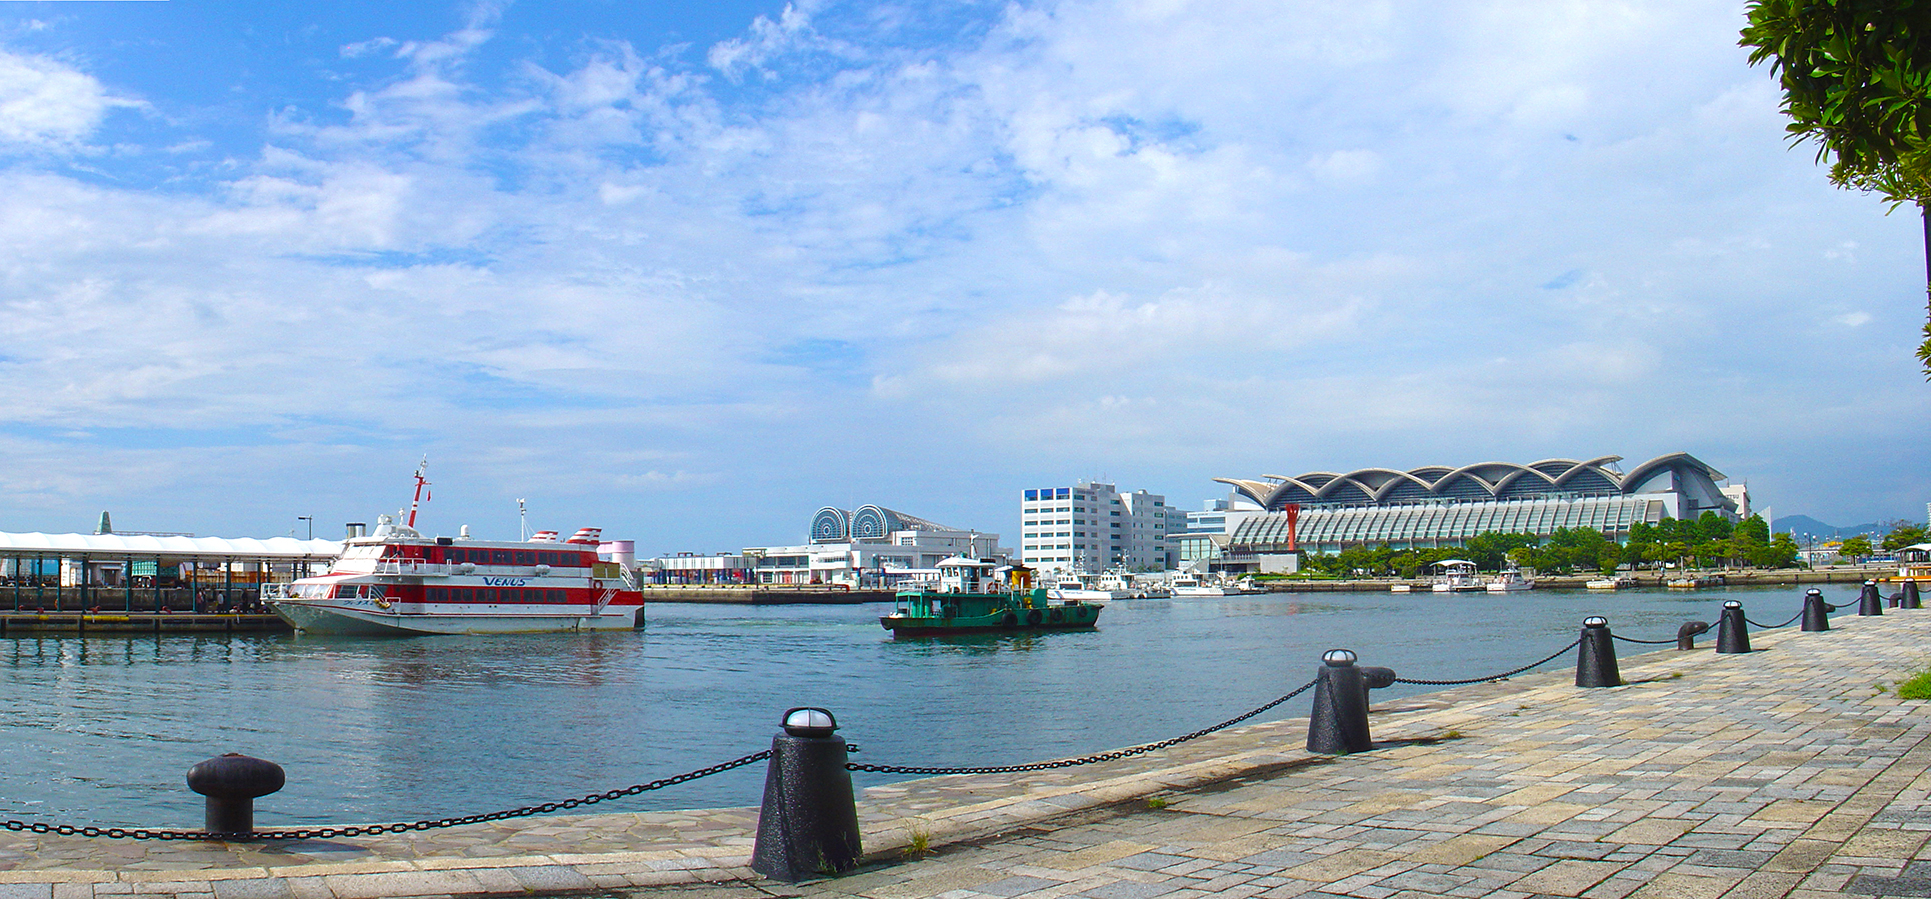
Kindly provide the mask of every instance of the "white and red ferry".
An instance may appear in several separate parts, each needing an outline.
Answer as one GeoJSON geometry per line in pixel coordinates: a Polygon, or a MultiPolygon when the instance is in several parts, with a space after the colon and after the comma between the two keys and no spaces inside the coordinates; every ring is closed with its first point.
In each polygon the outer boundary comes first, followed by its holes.
{"type": "Polygon", "coordinates": [[[343,552],[325,574],[263,586],[262,598],[278,615],[303,632],[337,634],[421,634],[518,633],[635,628],[643,626],[643,599],[636,577],[624,559],[600,561],[601,529],[585,528],[561,542],[554,531],[542,531],[523,542],[488,542],[461,537],[426,537],[413,528],[426,482],[418,469],[416,493],[405,524],[381,515],[373,532],[347,539],[343,552]]]}

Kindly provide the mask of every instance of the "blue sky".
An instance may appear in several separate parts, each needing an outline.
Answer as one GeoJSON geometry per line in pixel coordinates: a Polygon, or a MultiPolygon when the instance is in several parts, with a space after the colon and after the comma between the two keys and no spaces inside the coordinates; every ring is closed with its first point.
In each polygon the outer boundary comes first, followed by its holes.
{"type": "Polygon", "coordinates": [[[436,485],[431,530],[513,534],[518,496],[541,527],[601,526],[647,551],[712,551],[801,539],[817,506],[878,503],[951,524],[1016,534],[1019,490],[1093,477],[1164,493],[1182,507],[1221,493],[1212,477],[1366,468],[1690,452],[1749,485],[1761,505],[1841,523],[1922,515],[1931,490],[1927,387],[1910,354],[1925,305],[1920,222],[1828,185],[1806,149],[1785,146],[1773,82],[1735,46],[1742,4],[1683,2],[958,2],[329,4],[167,2],[0,4],[0,380],[0,530],[85,530],[103,508],[125,529],[272,535],[313,514],[325,534],[404,503],[410,469],[426,453],[436,485]]]}

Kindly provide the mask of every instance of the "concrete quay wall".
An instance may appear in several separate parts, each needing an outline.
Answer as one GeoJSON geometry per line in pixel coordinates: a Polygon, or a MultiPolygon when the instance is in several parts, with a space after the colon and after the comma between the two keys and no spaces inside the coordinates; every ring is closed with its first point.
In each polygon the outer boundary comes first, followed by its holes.
{"type": "MultiPolygon", "coordinates": [[[[534,895],[701,885],[707,899],[793,896],[977,899],[1017,895],[1107,897],[1156,896],[1309,897],[1562,896],[1596,898],[1931,895],[1931,717],[1924,702],[1897,700],[1889,687],[1924,665],[1931,610],[1835,618],[1832,632],[1757,631],[1749,654],[1669,650],[1622,658],[1623,687],[1576,689],[1570,657],[1535,675],[1386,702],[1373,712],[1375,751],[1338,757],[1307,754],[1302,718],[1245,726],[1130,759],[1038,772],[929,778],[868,789],[859,807],[871,867],[844,877],[791,886],[757,881],[747,868],[757,811],[733,809],[535,818],[379,837],[274,844],[117,842],[0,832],[0,896],[308,897],[534,895]]],[[[1229,691],[1201,704],[1239,710],[1269,690],[1229,691]]],[[[1025,759],[943,759],[868,759],[901,764],[1021,762],[1025,759]]],[[[1284,692],[1315,671],[1312,660],[1272,689],[1284,692]]]]}

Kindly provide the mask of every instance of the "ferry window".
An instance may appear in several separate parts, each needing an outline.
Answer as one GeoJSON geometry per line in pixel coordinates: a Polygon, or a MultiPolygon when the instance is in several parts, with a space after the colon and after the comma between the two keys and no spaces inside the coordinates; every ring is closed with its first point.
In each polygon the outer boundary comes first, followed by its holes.
{"type": "Polygon", "coordinates": [[[534,551],[515,551],[515,564],[523,566],[527,566],[536,564],[535,555],[534,551]]]}
{"type": "Polygon", "coordinates": [[[430,587],[425,590],[426,596],[426,600],[430,602],[441,602],[445,601],[447,592],[446,588],[430,587]]]}
{"type": "Polygon", "coordinates": [[[490,560],[491,564],[500,565],[507,565],[512,564],[513,552],[508,550],[492,550],[490,553],[490,560]]]}
{"type": "Polygon", "coordinates": [[[566,602],[565,591],[560,589],[552,589],[548,591],[548,601],[552,603],[562,603],[566,602]]]}
{"type": "Polygon", "coordinates": [[[476,601],[476,591],[472,588],[454,588],[451,593],[457,601],[467,603],[476,601]]]}
{"type": "Polygon", "coordinates": [[[537,551],[537,564],[542,565],[556,565],[556,553],[548,551],[537,551]]]}

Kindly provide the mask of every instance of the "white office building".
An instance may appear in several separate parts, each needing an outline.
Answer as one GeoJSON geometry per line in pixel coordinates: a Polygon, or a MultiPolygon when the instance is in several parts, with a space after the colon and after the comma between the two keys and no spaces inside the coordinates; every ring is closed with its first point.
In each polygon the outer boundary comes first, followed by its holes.
{"type": "Polygon", "coordinates": [[[1040,571],[1097,572],[1114,567],[1140,572],[1173,568],[1171,529],[1179,524],[1181,513],[1168,509],[1164,497],[1141,490],[1121,494],[1113,484],[1082,482],[1070,487],[1028,489],[1023,491],[1021,561],[1040,571]]]}

